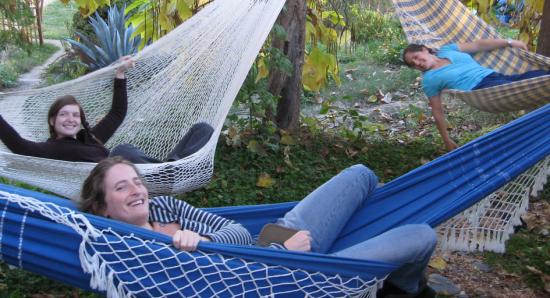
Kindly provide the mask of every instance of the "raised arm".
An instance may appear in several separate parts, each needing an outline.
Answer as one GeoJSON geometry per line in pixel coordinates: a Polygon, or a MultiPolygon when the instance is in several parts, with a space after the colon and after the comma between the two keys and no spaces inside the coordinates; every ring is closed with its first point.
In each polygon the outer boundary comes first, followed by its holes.
{"type": "Polygon", "coordinates": [[[442,138],[447,150],[452,151],[459,146],[451,139],[447,130],[447,125],[441,101],[441,94],[435,96],[429,97],[429,105],[431,108],[433,117],[434,117],[437,128],[442,138]]]}
{"type": "Polygon", "coordinates": [[[127,112],[127,89],[125,75],[125,71],[134,66],[134,62],[130,57],[126,56],[121,58],[121,64],[116,68],[115,75],[113,97],[112,105],[110,110],[106,116],[91,129],[94,136],[98,138],[101,142],[106,143],[109,139],[123,122],[127,112]]]}
{"type": "Polygon", "coordinates": [[[473,42],[461,43],[456,43],[460,51],[468,53],[474,53],[484,51],[490,51],[496,49],[507,47],[517,48],[525,50],[528,50],[526,44],[521,41],[517,40],[507,39],[481,39],[473,42]]]}

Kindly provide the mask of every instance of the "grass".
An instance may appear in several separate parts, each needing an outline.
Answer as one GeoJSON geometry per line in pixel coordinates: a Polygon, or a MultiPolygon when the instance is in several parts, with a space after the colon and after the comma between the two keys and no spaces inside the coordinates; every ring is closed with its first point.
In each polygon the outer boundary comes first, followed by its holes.
{"type": "Polygon", "coordinates": [[[506,249],[506,253],[502,254],[498,254],[489,252],[484,254],[489,264],[503,269],[508,272],[521,276],[522,280],[530,287],[542,293],[544,292],[545,282],[543,278],[543,273],[546,277],[550,275],[550,241],[548,241],[548,237],[522,228],[518,233],[514,234],[507,242],[506,249]],[[542,272],[542,274],[535,272],[537,271],[542,272]]]}
{"type": "Polygon", "coordinates": [[[70,25],[72,21],[73,16],[77,9],[76,5],[72,2],[67,5],[63,4],[58,0],[56,0],[44,8],[43,29],[44,37],[48,39],[61,39],[71,37],[70,29],[70,25]]]}
{"type": "Polygon", "coordinates": [[[243,148],[235,148],[224,145],[225,141],[221,140],[218,145],[215,162],[216,168],[214,177],[208,187],[181,196],[187,201],[198,206],[206,207],[227,205],[260,204],[299,200],[340,171],[345,168],[354,164],[361,163],[368,165],[380,178],[381,182],[387,182],[421,165],[422,160],[429,160],[433,159],[441,154],[439,145],[431,140],[420,140],[405,144],[389,141],[377,143],[357,143],[351,144],[336,138],[303,134],[304,136],[297,145],[286,148],[280,147],[273,150],[273,146],[265,145],[265,149],[262,154],[253,153],[243,148]],[[262,188],[256,187],[257,179],[263,173],[269,174],[275,184],[272,188],[262,188]]]}
{"type": "Polygon", "coordinates": [[[8,47],[5,60],[0,65],[0,88],[14,87],[17,83],[17,79],[20,75],[29,71],[34,67],[42,64],[54,53],[58,50],[58,47],[50,44],[44,44],[43,46],[35,45],[32,46],[30,55],[25,51],[21,49],[13,47],[8,47]]]}
{"type": "Polygon", "coordinates": [[[321,97],[324,98],[336,97],[341,100],[345,101],[354,102],[365,101],[369,96],[374,95],[379,91],[385,94],[389,92],[398,92],[407,94],[411,92],[412,85],[420,74],[419,72],[400,65],[394,65],[385,63],[381,63],[369,57],[368,50],[365,46],[359,45],[353,53],[339,53],[339,66],[341,70],[340,76],[341,86],[336,86],[332,81],[327,89],[321,91],[321,97]]]}

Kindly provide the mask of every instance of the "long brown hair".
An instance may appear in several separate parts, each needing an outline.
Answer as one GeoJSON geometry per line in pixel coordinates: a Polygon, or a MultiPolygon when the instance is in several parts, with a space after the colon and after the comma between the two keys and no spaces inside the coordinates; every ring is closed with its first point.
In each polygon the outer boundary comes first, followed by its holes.
{"type": "Polygon", "coordinates": [[[52,104],[49,109],[48,114],[48,126],[50,135],[50,139],[55,139],[58,137],[53,124],[51,123],[55,121],[55,118],[60,110],[67,105],[77,105],[79,109],[81,123],[86,133],[90,135],[90,137],[100,144],[103,143],[92,134],[83,109],[78,101],[71,95],[65,95],[56,99],[52,104]],[[54,121],[51,120],[54,119],[54,121]]]}
{"type": "Polygon", "coordinates": [[[435,50],[424,45],[420,44],[409,44],[404,50],[402,55],[402,59],[405,64],[409,67],[413,67],[406,59],[406,55],[409,53],[420,52],[424,49],[429,50],[427,51],[431,54],[435,54],[436,52],[435,50]]]}
{"type": "Polygon", "coordinates": [[[81,200],[79,204],[79,209],[82,211],[98,215],[102,215],[102,214],[106,208],[105,194],[105,190],[104,186],[106,173],[114,166],[118,164],[123,164],[131,166],[140,177],[140,173],[133,163],[119,156],[107,158],[99,162],[92,170],[89,175],[85,180],[82,186],[81,195],[81,200]]]}

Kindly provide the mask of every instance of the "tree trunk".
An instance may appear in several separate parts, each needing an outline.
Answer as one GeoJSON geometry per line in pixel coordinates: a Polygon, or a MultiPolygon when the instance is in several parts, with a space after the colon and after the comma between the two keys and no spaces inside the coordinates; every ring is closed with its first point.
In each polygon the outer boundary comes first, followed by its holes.
{"type": "Polygon", "coordinates": [[[550,30],[545,30],[550,27],[550,0],[546,0],[544,4],[543,12],[539,34],[537,48],[537,53],[546,56],[550,56],[550,30]]]}
{"type": "Polygon", "coordinates": [[[39,44],[42,45],[44,44],[43,33],[42,25],[43,21],[43,8],[44,0],[35,0],[35,6],[36,22],[38,34],[39,44]]]}
{"type": "Polygon", "coordinates": [[[299,126],[300,104],[300,100],[302,89],[301,77],[304,60],[305,38],[306,10],[306,0],[288,0],[284,9],[279,17],[278,22],[287,32],[286,40],[282,40],[274,37],[272,41],[272,46],[282,50],[293,65],[293,69],[290,77],[277,70],[272,70],[268,80],[268,90],[273,94],[280,97],[277,108],[276,123],[279,128],[292,132],[297,132],[299,126]]]}

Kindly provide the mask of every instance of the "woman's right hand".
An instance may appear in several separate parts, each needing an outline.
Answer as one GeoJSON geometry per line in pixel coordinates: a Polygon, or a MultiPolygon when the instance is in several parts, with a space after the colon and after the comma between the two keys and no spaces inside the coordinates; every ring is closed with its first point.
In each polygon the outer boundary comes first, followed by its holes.
{"type": "Polygon", "coordinates": [[[116,64],[118,65],[116,68],[115,77],[121,79],[125,78],[125,73],[128,69],[133,67],[135,64],[135,62],[131,56],[124,56],[117,60],[116,64]]]}
{"type": "Polygon", "coordinates": [[[311,252],[311,240],[312,240],[310,232],[305,230],[300,230],[295,234],[284,242],[284,246],[289,250],[294,251],[311,252]]]}
{"type": "Polygon", "coordinates": [[[192,231],[188,230],[178,230],[173,236],[173,245],[178,249],[186,251],[191,252],[196,250],[199,242],[205,240],[201,235],[192,231]]]}

